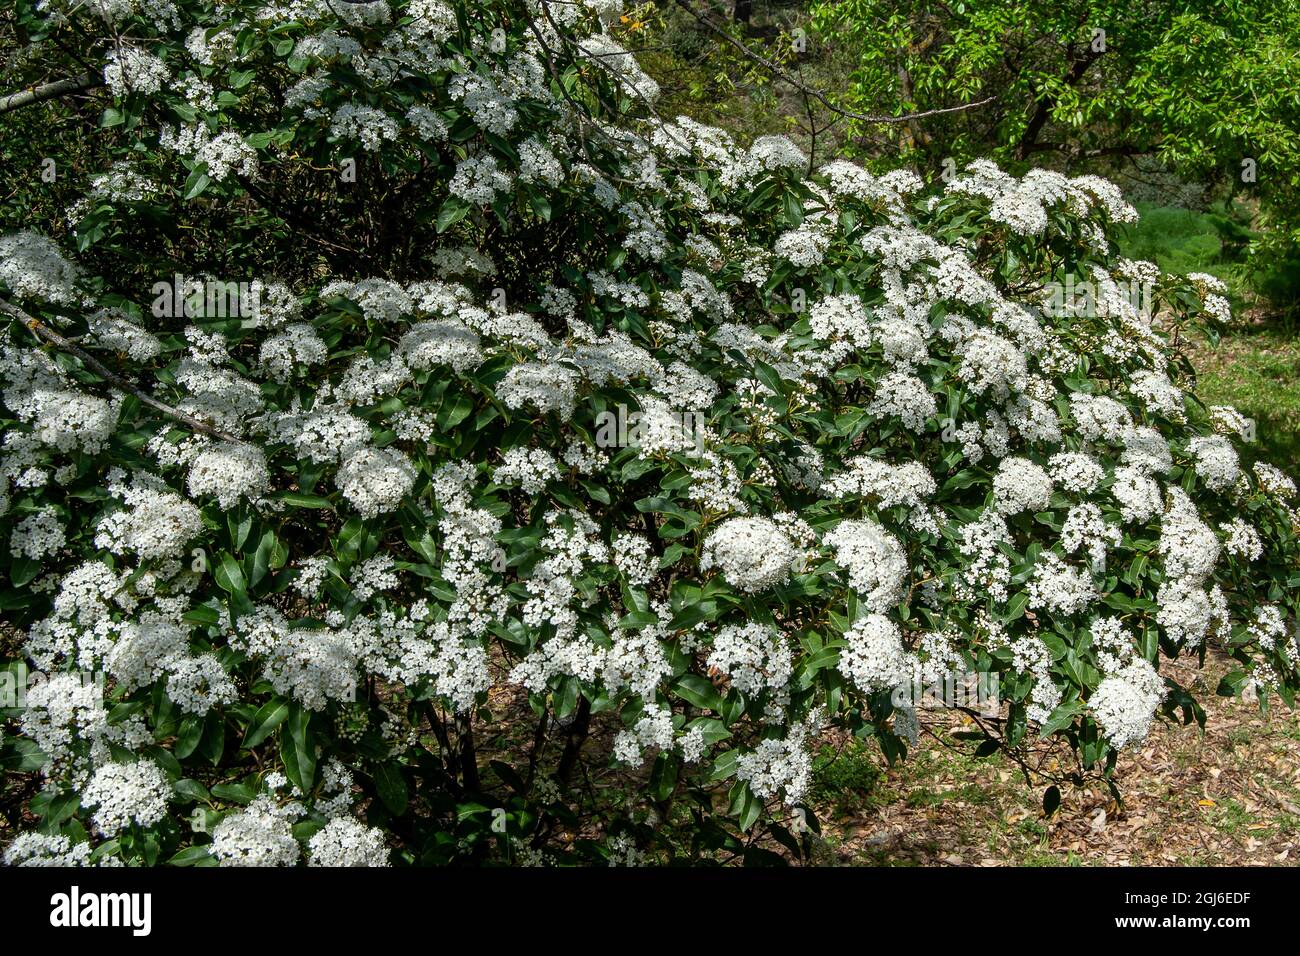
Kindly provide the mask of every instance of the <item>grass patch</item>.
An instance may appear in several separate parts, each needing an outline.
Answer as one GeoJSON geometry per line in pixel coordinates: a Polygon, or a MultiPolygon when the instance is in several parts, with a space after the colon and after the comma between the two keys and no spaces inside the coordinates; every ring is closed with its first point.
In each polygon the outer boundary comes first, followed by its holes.
{"type": "Polygon", "coordinates": [[[1205,272],[1222,279],[1228,286],[1237,304],[1254,296],[1249,270],[1241,260],[1240,247],[1236,242],[1240,228],[1223,210],[1204,212],[1138,203],[1137,207],[1140,217],[1138,223],[1126,229],[1119,242],[1120,251],[1128,258],[1151,260],[1166,272],[1184,275],[1191,272],[1205,272]]]}
{"type": "Polygon", "coordinates": [[[1237,314],[1243,317],[1241,324],[1225,333],[1218,347],[1200,346],[1192,357],[1199,374],[1196,394],[1207,404],[1229,404],[1255,420],[1258,455],[1293,473],[1300,462],[1300,342],[1290,321],[1283,321],[1282,304],[1275,293],[1288,282],[1276,271],[1265,274],[1252,272],[1243,257],[1245,231],[1223,206],[1208,212],[1139,204],[1140,222],[1126,230],[1118,245],[1125,256],[1153,261],[1164,271],[1173,273],[1206,272],[1226,282],[1237,314]],[[1260,305],[1268,301],[1272,311],[1260,305]]]}
{"type": "Polygon", "coordinates": [[[1294,474],[1300,462],[1300,341],[1291,338],[1283,330],[1264,326],[1248,329],[1225,336],[1217,348],[1201,350],[1193,359],[1200,372],[1196,394],[1208,404],[1229,404],[1255,420],[1259,455],[1294,474]]]}
{"type": "Polygon", "coordinates": [[[875,756],[870,746],[856,739],[851,739],[841,748],[825,748],[815,757],[810,797],[814,802],[830,804],[840,812],[868,805],[873,797],[880,795],[875,792],[882,773],[875,764],[875,756]]]}

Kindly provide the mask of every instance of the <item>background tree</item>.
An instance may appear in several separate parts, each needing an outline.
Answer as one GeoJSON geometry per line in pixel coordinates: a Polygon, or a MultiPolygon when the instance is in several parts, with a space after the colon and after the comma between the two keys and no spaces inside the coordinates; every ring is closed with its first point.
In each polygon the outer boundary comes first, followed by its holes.
{"type": "Polygon", "coordinates": [[[1300,4],[1287,0],[1276,3],[1094,0],[839,0],[814,4],[810,13],[821,43],[832,45],[854,61],[846,83],[830,92],[835,105],[856,113],[903,112],[955,106],[992,95],[988,108],[934,118],[917,127],[883,130],[845,116],[848,141],[860,153],[889,163],[893,151],[912,164],[934,170],[950,157],[958,164],[980,154],[1015,163],[1029,161],[1075,171],[1098,166],[1097,161],[1155,156],[1189,179],[1214,182],[1261,200],[1277,247],[1293,246],[1300,239],[1299,172],[1293,159],[1300,150],[1300,4]]]}

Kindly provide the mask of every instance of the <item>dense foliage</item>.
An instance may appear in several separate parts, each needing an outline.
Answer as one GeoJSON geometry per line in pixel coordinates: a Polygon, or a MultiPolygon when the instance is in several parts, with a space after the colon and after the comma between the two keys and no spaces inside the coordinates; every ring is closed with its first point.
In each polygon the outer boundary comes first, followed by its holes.
{"type": "Polygon", "coordinates": [[[814,4],[811,14],[820,42],[836,45],[852,58],[850,81],[831,93],[837,105],[854,112],[874,114],[938,109],[993,99],[980,109],[930,118],[905,130],[899,146],[915,161],[931,169],[950,157],[960,164],[973,157],[1043,161],[1066,168],[1097,161],[1155,157],[1191,181],[1216,183],[1263,202],[1272,250],[1292,254],[1300,238],[1300,181],[1292,160],[1300,143],[1300,6],[1294,0],[1262,5],[1235,0],[1212,4],[1183,0],[1120,2],[1114,0],[974,0],[953,4],[908,0],[837,0],[814,4]]]}
{"type": "Polygon", "coordinates": [[[834,162],[808,176],[807,158],[781,137],[739,146],[719,131],[655,114],[655,84],[604,30],[621,12],[617,0],[581,4],[199,0],[18,0],[24,82],[93,68],[108,87],[0,117],[25,132],[33,176],[48,156],[60,171],[43,192],[59,218],[9,208],[0,247],[2,458],[0,597],[13,673],[44,672],[3,715],[11,862],[288,864],[724,860],[780,844],[797,854],[814,819],[802,804],[818,732],[834,724],[903,757],[917,718],[897,687],[971,673],[996,675],[1002,706],[982,723],[991,748],[1059,737],[1100,773],[1161,714],[1189,722],[1201,712],[1187,691],[1157,672],[1163,659],[1223,645],[1242,663],[1221,689],[1291,699],[1297,682],[1295,485],[1252,455],[1250,422],[1185,390],[1176,341],[1228,318],[1213,277],[1176,278],[1114,254],[1111,235],[1135,213],[1109,182],[1036,171],[1018,180],[979,160],[946,184],[834,162]],[[77,163],[61,161],[74,127],[77,163]]]}

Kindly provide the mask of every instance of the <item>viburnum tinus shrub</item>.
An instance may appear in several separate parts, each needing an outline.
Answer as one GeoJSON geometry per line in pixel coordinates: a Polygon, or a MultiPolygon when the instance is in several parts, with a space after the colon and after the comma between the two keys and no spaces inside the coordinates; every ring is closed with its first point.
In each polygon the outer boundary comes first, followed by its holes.
{"type": "Polygon", "coordinates": [[[1160,717],[1201,717],[1188,691],[1159,673],[1161,660],[1220,647],[1241,662],[1221,690],[1291,698],[1297,681],[1295,487],[1276,467],[1252,460],[1249,421],[1196,400],[1172,339],[1229,318],[1221,287],[1209,276],[1173,277],[1114,255],[1113,232],[1135,214],[1110,183],[1038,171],[1018,180],[983,162],[932,188],[905,170],[877,178],[843,161],[816,170],[782,137],[738,147],[722,132],[655,114],[656,86],[609,34],[615,3],[19,1],[33,75],[79,72],[64,50],[96,63],[107,86],[40,109],[62,110],[65,126],[30,126],[23,148],[63,170],[26,188],[27,208],[60,210],[40,221],[10,208],[0,250],[3,307],[3,602],[11,691],[3,732],[11,863],[331,864],[715,860],[800,850],[816,820],[804,804],[817,734],[839,726],[902,757],[917,720],[903,687],[970,673],[995,676],[1002,706],[982,722],[993,748],[1064,739],[1084,770],[1104,771],[1160,717]]]}

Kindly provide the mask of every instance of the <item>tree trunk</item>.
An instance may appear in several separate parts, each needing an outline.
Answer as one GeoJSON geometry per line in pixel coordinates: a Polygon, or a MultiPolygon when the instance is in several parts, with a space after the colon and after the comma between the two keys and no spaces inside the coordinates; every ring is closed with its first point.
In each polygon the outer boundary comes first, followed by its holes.
{"type": "Polygon", "coordinates": [[[557,777],[562,786],[567,786],[581,749],[589,733],[590,725],[590,702],[584,697],[580,697],[574,722],[569,731],[569,735],[557,769],[557,777]]]}
{"type": "MultiPolygon", "coordinates": [[[[1033,152],[1039,136],[1056,104],[1056,97],[1050,93],[1045,93],[1037,102],[1035,109],[1017,146],[1017,158],[1024,161],[1033,152]]],[[[1070,67],[1063,79],[1065,84],[1072,87],[1078,83],[1090,67],[1102,55],[1089,47],[1080,58],[1076,59],[1071,51],[1070,67]]]]}

